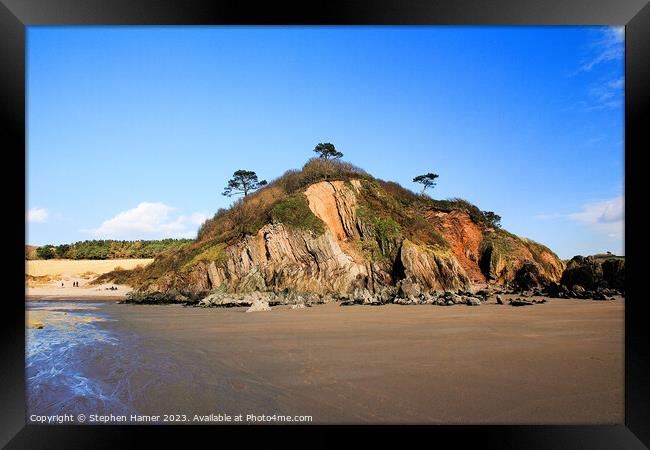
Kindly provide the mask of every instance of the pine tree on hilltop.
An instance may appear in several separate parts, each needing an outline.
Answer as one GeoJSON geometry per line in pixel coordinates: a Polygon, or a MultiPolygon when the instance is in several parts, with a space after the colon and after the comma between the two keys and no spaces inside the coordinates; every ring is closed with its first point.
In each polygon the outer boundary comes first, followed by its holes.
{"type": "Polygon", "coordinates": [[[439,176],[433,173],[428,173],[422,175],[416,176],[413,180],[413,182],[419,183],[423,185],[422,191],[422,195],[427,189],[436,185],[435,181],[439,176]]]}
{"type": "Polygon", "coordinates": [[[264,180],[258,181],[258,177],[254,171],[241,170],[234,171],[233,177],[228,182],[228,184],[221,195],[228,196],[239,195],[243,194],[245,198],[249,193],[258,189],[266,185],[268,181],[264,180]]]}
{"type": "Polygon", "coordinates": [[[319,143],[313,150],[320,155],[320,158],[329,159],[338,159],[342,157],[344,153],[337,151],[334,145],[330,143],[319,143]]]}

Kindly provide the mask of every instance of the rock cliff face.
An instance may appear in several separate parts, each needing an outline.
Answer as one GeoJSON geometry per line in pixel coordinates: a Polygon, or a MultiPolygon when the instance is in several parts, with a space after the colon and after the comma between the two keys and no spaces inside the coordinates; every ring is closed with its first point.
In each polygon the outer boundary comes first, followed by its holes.
{"type": "Polygon", "coordinates": [[[605,288],[613,289],[621,292],[625,292],[625,258],[610,255],[595,255],[586,257],[580,256],[576,256],[569,261],[561,279],[561,284],[566,287],[571,289],[575,286],[579,286],[586,290],[593,290],[605,288]]]}
{"type": "Polygon", "coordinates": [[[346,292],[355,286],[366,286],[371,268],[369,263],[356,263],[353,257],[343,252],[339,244],[341,240],[328,228],[322,235],[317,236],[309,231],[294,230],[282,224],[266,224],[253,236],[248,237],[241,242],[228,248],[225,263],[220,265],[214,262],[209,263],[207,272],[210,288],[222,287],[229,291],[242,292],[257,290],[266,290],[279,291],[287,289],[303,292],[346,292]]]}
{"type": "Polygon", "coordinates": [[[419,247],[405,239],[402,243],[398,262],[404,275],[404,279],[416,283],[422,288],[426,290],[443,291],[455,291],[467,289],[470,281],[465,271],[455,258],[451,253],[446,254],[438,253],[425,249],[419,247]]]}
{"type": "Polygon", "coordinates": [[[431,210],[427,212],[426,217],[436,229],[438,229],[443,236],[449,243],[454,254],[458,262],[470,278],[472,282],[482,282],[486,281],[486,276],[482,273],[478,263],[481,256],[481,244],[483,241],[484,230],[477,224],[473,222],[469,215],[463,211],[454,211],[448,212],[431,210]]]}
{"type": "Polygon", "coordinates": [[[555,254],[545,247],[537,243],[500,230],[489,230],[484,234],[481,246],[481,255],[479,261],[479,265],[486,279],[500,284],[512,282],[523,275],[521,270],[530,272],[531,266],[535,268],[537,278],[542,285],[552,282],[557,282],[561,277],[564,270],[564,264],[555,254]]]}
{"type": "Polygon", "coordinates": [[[196,298],[213,292],[245,293],[259,291],[281,293],[293,292],[336,295],[364,292],[377,296],[396,292],[400,285],[415,285],[423,291],[468,291],[472,282],[487,281],[500,284],[512,282],[524,264],[534,265],[542,282],[559,282],[564,265],[551,251],[540,245],[477,222],[468,212],[454,209],[440,210],[418,196],[398,198],[374,179],[354,178],[346,180],[318,181],[271,204],[258,229],[238,237],[227,233],[204,236],[187,248],[161,256],[152,265],[136,275],[134,283],[139,293],[196,298]],[[308,226],[296,222],[295,217],[301,217],[308,226]]]}

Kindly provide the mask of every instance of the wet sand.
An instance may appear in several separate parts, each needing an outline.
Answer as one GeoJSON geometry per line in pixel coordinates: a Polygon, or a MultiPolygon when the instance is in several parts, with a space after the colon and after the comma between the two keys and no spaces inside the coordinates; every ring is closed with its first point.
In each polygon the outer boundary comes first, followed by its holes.
{"type": "Polygon", "coordinates": [[[115,302],[125,299],[127,293],[131,291],[131,287],[120,285],[110,285],[106,284],[92,287],[81,287],[75,288],[70,286],[61,288],[60,286],[27,288],[25,294],[25,300],[40,300],[77,301],[104,302],[102,301],[115,302]],[[105,287],[115,286],[118,290],[106,290],[105,287]]]}
{"type": "Polygon", "coordinates": [[[376,307],[324,305],[298,310],[279,307],[270,312],[245,313],[245,308],[207,309],[172,305],[166,306],[106,304],[103,308],[118,321],[105,323],[115,331],[138,335],[138,364],[141,369],[128,374],[135,408],[143,414],[185,413],[190,414],[262,414],[313,415],[313,423],[535,424],[621,424],[624,418],[624,300],[596,301],[551,299],[547,304],[519,307],[491,304],[474,307],[403,306],[391,305],[376,307]]]}
{"type": "Polygon", "coordinates": [[[59,280],[48,283],[49,284],[33,287],[26,287],[25,292],[25,300],[32,300],[91,301],[111,301],[115,302],[126,298],[126,294],[133,289],[128,286],[109,283],[105,284],[94,285],[90,284],[91,280],[73,276],[67,276],[64,281],[59,280]],[[73,282],[77,282],[79,286],[73,288],[73,282]]]}

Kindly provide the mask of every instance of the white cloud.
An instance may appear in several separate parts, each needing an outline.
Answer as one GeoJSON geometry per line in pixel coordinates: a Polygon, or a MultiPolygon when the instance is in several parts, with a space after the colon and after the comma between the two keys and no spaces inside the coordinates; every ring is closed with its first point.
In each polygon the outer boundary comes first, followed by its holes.
{"type": "Polygon", "coordinates": [[[37,207],[33,207],[28,210],[26,214],[26,218],[27,222],[32,223],[41,223],[46,222],[49,215],[48,211],[46,209],[37,207]]]}
{"type": "Polygon", "coordinates": [[[207,219],[207,215],[198,212],[190,215],[174,215],[176,209],[161,202],[142,202],[134,208],[124,211],[105,221],[97,228],[83,231],[91,234],[97,238],[112,239],[144,239],[175,238],[191,238],[195,236],[199,225],[207,219]]]}
{"type": "MultiPolygon", "coordinates": [[[[611,67],[596,71],[599,75],[596,80],[586,81],[588,88],[581,96],[582,97],[563,110],[565,111],[579,109],[586,111],[597,111],[622,108],[624,100],[624,77],[622,73],[622,64],[617,70],[611,67]]],[[[610,61],[622,61],[624,57],[624,45],[625,39],[623,27],[603,27],[595,31],[596,37],[589,44],[582,62],[575,72],[568,74],[568,76],[575,76],[585,72],[589,72],[597,66],[610,61]]]]}
{"type": "Polygon", "coordinates": [[[568,215],[568,218],[575,221],[583,224],[595,231],[605,235],[613,239],[622,239],[624,230],[624,199],[622,195],[613,199],[597,202],[589,203],[583,206],[582,211],[574,213],[568,215]]]}
{"type": "Polygon", "coordinates": [[[624,28],[620,27],[607,27],[602,30],[598,39],[593,42],[589,58],[581,67],[581,71],[590,71],[595,66],[607,61],[622,59],[624,55],[624,28]]]}
{"type": "Polygon", "coordinates": [[[612,89],[620,89],[624,87],[624,77],[622,77],[612,80],[608,83],[607,82],[607,87],[611,88],[612,89]]]}
{"type": "Polygon", "coordinates": [[[622,108],[623,104],[624,84],[624,77],[611,79],[592,86],[588,93],[592,101],[584,107],[587,111],[617,108],[622,108]]]}

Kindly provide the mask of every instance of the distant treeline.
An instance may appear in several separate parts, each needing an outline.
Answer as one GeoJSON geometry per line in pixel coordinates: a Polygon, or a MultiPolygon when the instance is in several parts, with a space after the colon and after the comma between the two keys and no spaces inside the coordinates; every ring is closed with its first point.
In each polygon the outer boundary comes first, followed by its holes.
{"type": "Polygon", "coordinates": [[[26,249],[26,259],[121,259],[144,258],[153,258],[171,248],[177,248],[192,242],[192,239],[164,239],[162,240],[145,240],[129,241],[107,240],[89,240],[77,242],[72,244],[38,246],[33,252],[26,249]]]}

